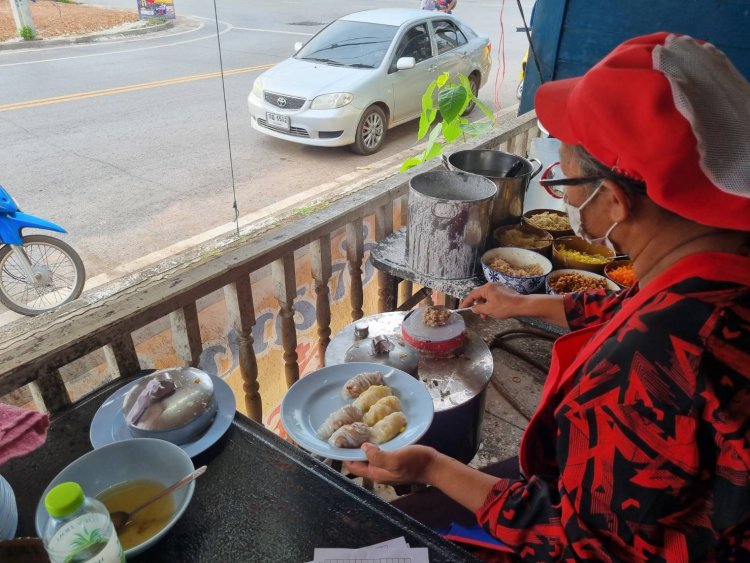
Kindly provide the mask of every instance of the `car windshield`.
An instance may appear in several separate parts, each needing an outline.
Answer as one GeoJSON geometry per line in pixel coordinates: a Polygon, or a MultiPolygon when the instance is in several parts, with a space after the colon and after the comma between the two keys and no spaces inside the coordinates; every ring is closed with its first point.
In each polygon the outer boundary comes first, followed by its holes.
{"type": "Polygon", "coordinates": [[[386,25],[353,21],[337,20],[329,25],[307,43],[295,56],[298,59],[317,62],[339,66],[347,66],[359,68],[374,68],[379,67],[399,27],[386,25]]]}

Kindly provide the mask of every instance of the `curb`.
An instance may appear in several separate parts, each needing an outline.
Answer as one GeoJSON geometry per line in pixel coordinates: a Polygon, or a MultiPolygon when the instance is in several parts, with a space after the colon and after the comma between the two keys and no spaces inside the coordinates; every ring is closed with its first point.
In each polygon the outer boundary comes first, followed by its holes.
{"type": "Polygon", "coordinates": [[[38,39],[29,41],[17,40],[13,40],[4,43],[0,43],[0,51],[7,50],[13,50],[33,48],[43,48],[56,46],[89,43],[93,42],[103,38],[136,36],[165,30],[174,27],[175,23],[173,20],[160,24],[128,30],[117,31],[113,32],[105,32],[67,38],[45,39],[38,39]]]}

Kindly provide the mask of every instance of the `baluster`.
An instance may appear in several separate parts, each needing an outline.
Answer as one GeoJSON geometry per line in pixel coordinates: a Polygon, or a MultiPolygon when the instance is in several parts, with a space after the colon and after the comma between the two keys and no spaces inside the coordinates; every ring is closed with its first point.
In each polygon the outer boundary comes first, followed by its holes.
{"type": "MultiPolygon", "coordinates": [[[[412,297],[413,291],[413,283],[409,280],[402,280],[399,285],[399,294],[396,306],[401,310],[399,303],[402,304],[408,301],[412,297]]],[[[408,202],[407,198],[401,198],[401,212],[400,214],[401,226],[408,228],[408,202]]]]}
{"type": "MultiPolygon", "coordinates": [[[[395,278],[383,271],[378,270],[377,276],[378,282],[378,312],[394,311],[395,307],[395,278]]],[[[393,203],[391,202],[377,208],[375,212],[375,237],[377,241],[381,241],[393,232],[393,203]]]]}
{"type": "Polygon", "coordinates": [[[170,320],[172,332],[173,344],[176,354],[181,361],[183,366],[187,366],[198,367],[202,350],[202,344],[196,304],[194,302],[170,314],[170,320]]]}
{"type": "Polygon", "coordinates": [[[128,333],[114,339],[111,343],[104,346],[104,351],[105,357],[108,367],[114,378],[125,377],[136,374],[141,368],[135,347],[132,339],[132,335],[128,333]]]}
{"type": "Polygon", "coordinates": [[[363,221],[360,219],[347,223],[346,228],[347,252],[347,260],[349,265],[350,279],[350,302],[352,310],[351,315],[353,320],[360,320],[363,316],[363,296],[362,273],[362,267],[364,252],[363,227],[363,221]]]}
{"type": "Polygon", "coordinates": [[[70,397],[59,370],[55,369],[44,369],[38,376],[36,380],[29,383],[29,387],[35,406],[39,411],[54,414],[72,403],[70,397]]]}
{"type": "Polygon", "coordinates": [[[293,305],[296,294],[296,285],[294,256],[291,251],[282,258],[278,259],[272,263],[272,271],[274,286],[274,293],[280,307],[279,314],[281,318],[281,331],[286,382],[288,388],[299,379],[299,367],[297,363],[298,356],[296,350],[297,344],[293,305]]]}
{"type": "Polygon", "coordinates": [[[529,134],[530,134],[529,128],[524,131],[519,136],[519,140],[516,146],[519,152],[517,153],[521,156],[526,157],[528,153],[528,149],[530,140],[529,134]]]}
{"type": "Polygon", "coordinates": [[[331,241],[329,233],[314,241],[310,245],[311,249],[310,256],[312,274],[314,282],[314,291],[316,295],[316,315],[318,338],[318,351],[320,363],[324,365],[325,352],[330,341],[331,329],[330,330],[331,317],[329,281],[332,275],[331,241]]]}
{"type": "Polygon", "coordinates": [[[262,423],[262,404],[259,390],[257,361],[253,347],[252,329],[256,322],[251,283],[248,275],[243,275],[237,281],[224,287],[224,296],[230,322],[237,335],[238,341],[238,361],[240,373],[243,383],[243,387],[245,406],[248,416],[257,422],[262,423]]]}

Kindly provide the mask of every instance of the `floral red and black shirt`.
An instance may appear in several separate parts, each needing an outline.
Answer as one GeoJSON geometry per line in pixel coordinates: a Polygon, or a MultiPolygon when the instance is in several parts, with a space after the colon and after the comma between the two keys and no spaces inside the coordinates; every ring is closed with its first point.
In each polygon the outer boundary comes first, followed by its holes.
{"type": "MultiPolygon", "coordinates": [[[[679,281],[647,298],[585,361],[568,382],[544,399],[535,418],[542,421],[533,428],[533,447],[522,445],[521,458],[527,460],[523,480],[500,479],[477,514],[480,523],[512,552],[530,561],[568,560],[625,561],[750,561],[750,284],[683,276],[679,281]]],[[[569,326],[574,330],[611,320],[639,292],[636,288],[618,293],[580,293],[567,295],[564,300],[569,326]]],[[[750,260],[737,256],[735,266],[750,272],[750,260]]]]}

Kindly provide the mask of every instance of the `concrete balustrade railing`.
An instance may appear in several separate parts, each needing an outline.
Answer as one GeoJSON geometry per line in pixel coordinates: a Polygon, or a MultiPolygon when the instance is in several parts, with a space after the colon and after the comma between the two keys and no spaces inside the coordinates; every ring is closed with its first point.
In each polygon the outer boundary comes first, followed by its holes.
{"type": "MultiPolygon", "coordinates": [[[[132,335],[137,330],[165,316],[169,318],[174,350],[183,365],[197,365],[203,347],[196,300],[221,289],[231,324],[238,337],[239,361],[246,412],[260,422],[262,413],[256,356],[253,347],[252,329],[256,319],[250,274],[270,265],[275,297],[278,302],[283,350],[283,372],[288,387],[300,377],[293,306],[296,296],[294,251],[306,250],[310,259],[315,294],[318,347],[321,357],[330,340],[331,233],[345,227],[350,280],[349,299],[352,320],[378,311],[363,311],[363,220],[374,215],[376,241],[393,233],[394,223],[404,225],[407,217],[394,217],[394,202],[408,196],[409,179],[415,174],[441,166],[436,159],[404,174],[397,174],[331,202],[312,215],[288,217],[262,232],[217,240],[93,292],[55,312],[21,322],[0,332],[0,397],[28,384],[37,408],[54,413],[72,402],[59,369],[101,348],[111,373],[116,377],[133,375],[142,368],[132,335]]],[[[524,155],[532,138],[540,136],[534,112],[500,122],[491,133],[452,149],[493,148],[524,155]]],[[[402,300],[411,296],[411,283],[395,280],[381,271],[377,273],[379,311],[394,310],[400,292],[402,300]]]]}

